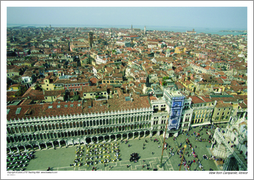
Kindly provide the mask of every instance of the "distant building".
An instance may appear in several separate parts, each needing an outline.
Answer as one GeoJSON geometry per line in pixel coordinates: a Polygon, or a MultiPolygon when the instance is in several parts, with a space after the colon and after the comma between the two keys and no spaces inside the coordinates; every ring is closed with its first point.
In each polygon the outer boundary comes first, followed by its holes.
{"type": "Polygon", "coordinates": [[[196,34],[196,30],[195,32],[194,29],[191,31],[186,31],[187,34],[196,34]]]}
{"type": "Polygon", "coordinates": [[[90,47],[92,47],[93,41],[93,32],[89,32],[89,41],[90,47]]]}

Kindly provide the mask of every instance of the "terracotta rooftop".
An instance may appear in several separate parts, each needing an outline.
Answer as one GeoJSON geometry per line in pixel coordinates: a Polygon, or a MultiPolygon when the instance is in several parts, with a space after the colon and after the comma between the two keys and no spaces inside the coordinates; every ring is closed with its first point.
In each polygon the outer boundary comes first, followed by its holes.
{"type": "Polygon", "coordinates": [[[35,117],[55,116],[70,115],[78,114],[97,113],[102,112],[127,110],[145,108],[149,108],[150,106],[148,96],[141,96],[134,94],[130,97],[129,94],[125,94],[125,96],[119,96],[118,98],[105,100],[101,101],[89,100],[85,100],[82,104],[82,101],[55,102],[51,103],[37,104],[29,104],[33,101],[25,101],[27,102],[17,106],[7,106],[8,112],[7,116],[7,120],[13,119],[17,119],[35,117]]]}

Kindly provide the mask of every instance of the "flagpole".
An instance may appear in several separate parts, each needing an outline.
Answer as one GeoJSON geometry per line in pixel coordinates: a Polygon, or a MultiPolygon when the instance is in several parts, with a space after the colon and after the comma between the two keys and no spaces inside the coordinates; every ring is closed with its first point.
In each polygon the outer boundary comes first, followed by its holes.
{"type": "Polygon", "coordinates": [[[163,151],[164,152],[165,139],[166,135],[167,127],[169,119],[169,114],[167,117],[167,120],[164,133],[164,138],[162,148],[161,161],[160,167],[162,167],[163,151]]]}

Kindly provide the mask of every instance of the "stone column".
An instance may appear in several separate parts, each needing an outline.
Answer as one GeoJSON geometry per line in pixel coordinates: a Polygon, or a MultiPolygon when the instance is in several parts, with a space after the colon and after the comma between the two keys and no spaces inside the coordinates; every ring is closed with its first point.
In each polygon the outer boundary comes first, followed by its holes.
{"type": "Polygon", "coordinates": [[[117,133],[115,136],[115,140],[113,141],[117,141],[117,133]]]}
{"type": "Polygon", "coordinates": [[[12,136],[13,141],[14,143],[17,142],[15,138],[15,137],[12,136]]]}
{"type": "Polygon", "coordinates": [[[27,133],[28,132],[30,132],[30,130],[28,126],[26,126],[27,133]]]}
{"type": "Polygon", "coordinates": [[[38,144],[39,149],[41,150],[40,144],[38,144]]]}
{"type": "Polygon", "coordinates": [[[129,133],[127,133],[127,141],[129,138],[129,133]]]}
{"type": "Polygon", "coordinates": [[[45,143],[46,149],[48,149],[47,144],[48,143],[45,143]]]}
{"type": "Polygon", "coordinates": [[[60,141],[58,141],[59,145],[60,148],[61,146],[60,141]]]}
{"type": "Polygon", "coordinates": [[[135,132],[133,132],[133,138],[131,139],[134,139],[135,132]]]}
{"type": "Polygon", "coordinates": [[[111,140],[111,135],[109,135],[109,143],[111,140]]]}
{"type": "Polygon", "coordinates": [[[16,149],[17,147],[17,152],[19,152],[19,149],[17,145],[16,149]]]}
{"type": "Polygon", "coordinates": [[[121,134],[121,140],[123,140],[123,134],[121,134]]]}
{"type": "Polygon", "coordinates": [[[52,141],[52,146],[54,149],[54,143],[52,141]]]}

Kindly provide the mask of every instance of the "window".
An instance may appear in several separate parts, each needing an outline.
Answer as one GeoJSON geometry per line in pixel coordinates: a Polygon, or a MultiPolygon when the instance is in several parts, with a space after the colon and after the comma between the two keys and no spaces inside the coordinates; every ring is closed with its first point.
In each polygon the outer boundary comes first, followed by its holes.
{"type": "Polygon", "coordinates": [[[48,106],[48,109],[53,108],[53,106],[48,106]]]}
{"type": "Polygon", "coordinates": [[[65,108],[69,107],[67,106],[69,105],[64,105],[65,108]]]}
{"type": "Polygon", "coordinates": [[[73,104],[71,104],[70,107],[73,107],[73,104]]]}
{"type": "Polygon", "coordinates": [[[86,96],[86,94],[83,95],[86,96]]]}
{"type": "Polygon", "coordinates": [[[57,104],[57,108],[60,108],[62,106],[58,105],[57,104]]]}
{"type": "Polygon", "coordinates": [[[219,113],[216,114],[219,115],[219,113]]]}

